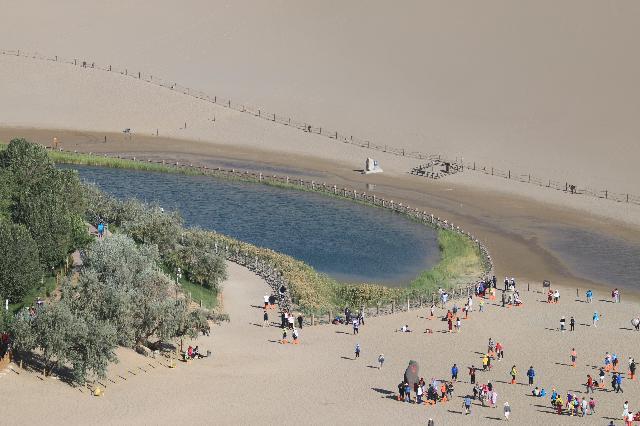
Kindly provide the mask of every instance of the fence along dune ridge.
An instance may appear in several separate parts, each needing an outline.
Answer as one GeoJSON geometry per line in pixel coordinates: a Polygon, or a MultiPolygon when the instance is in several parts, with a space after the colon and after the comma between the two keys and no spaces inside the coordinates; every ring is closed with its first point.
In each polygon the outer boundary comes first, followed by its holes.
{"type": "Polygon", "coordinates": [[[37,53],[30,53],[20,50],[8,50],[0,49],[0,54],[46,61],[50,61],[116,73],[185,94],[194,98],[222,106],[240,112],[246,113],[265,120],[296,128],[303,131],[320,135],[341,142],[398,156],[430,161],[435,159],[447,161],[458,166],[461,171],[467,170],[508,179],[575,194],[604,199],[625,203],[640,205],[640,196],[628,193],[617,192],[606,189],[602,190],[584,187],[567,182],[561,182],[546,178],[536,177],[529,173],[524,174],[514,170],[504,170],[470,161],[446,160],[446,156],[406,150],[388,145],[379,145],[352,135],[348,136],[335,130],[292,119],[291,117],[268,112],[261,108],[233,102],[229,99],[208,94],[156,76],[138,71],[131,71],[127,68],[118,68],[111,65],[101,65],[92,61],[64,58],[57,55],[53,56],[48,56],[37,53]],[[571,185],[575,185],[575,190],[570,190],[571,185]]]}
{"type": "MultiPolygon", "coordinates": [[[[170,160],[144,159],[132,156],[86,153],[74,151],[73,155],[85,156],[96,159],[115,159],[123,161],[123,168],[129,162],[153,166],[159,166],[188,174],[198,174],[221,178],[284,186],[294,189],[317,192],[390,210],[435,229],[441,228],[455,232],[465,237],[477,246],[483,270],[482,276],[476,276],[474,281],[449,288],[454,298],[466,296],[472,293],[477,281],[493,274],[494,270],[493,261],[486,246],[472,234],[447,220],[409,206],[352,189],[313,180],[293,179],[287,176],[235,169],[215,168],[170,160]]],[[[282,285],[290,289],[289,283],[270,261],[267,257],[261,257],[259,253],[251,253],[242,249],[241,245],[247,243],[237,240],[237,246],[216,247],[216,252],[222,252],[227,260],[248,268],[264,279],[276,294],[282,285]]],[[[420,307],[425,303],[436,300],[435,291],[430,291],[429,296],[420,296],[390,303],[372,308],[366,306],[358,307],[365,310],[365,315],[372,316],[382,315],[420,307]]],[[[292,310],[298,310],[296,301],[291,299],[291,293],[287,292],[284,300],[279,302],[280,307],[292,310]]],[[[305,320],[308,325],[323,324],[330,321],[332,310],[322,317],[315,319],[315,314],[305,320]]],[[[59,147],[58,152],[72,154],[59,147]]],[[[56,152],[53,148],[43,145],[48,150],[56,152]]],[[[67,162],[72,163],[71,159],[67,157],[67,162]]],[[[60,162],[66,162],[63,158],[60,162]]],[[[98,160],[94,164],[99,165],[98,160]]]]}

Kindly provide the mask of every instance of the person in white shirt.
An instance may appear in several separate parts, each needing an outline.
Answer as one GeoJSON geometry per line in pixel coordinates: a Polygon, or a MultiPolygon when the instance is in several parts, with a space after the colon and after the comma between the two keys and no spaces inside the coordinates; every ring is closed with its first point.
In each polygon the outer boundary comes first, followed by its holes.
{"type": "Polygon", "coordinates": [[[264,299],[264,309],[267,309],[269,306],[269,295],[267,294],[265,294],[264,299]]]}

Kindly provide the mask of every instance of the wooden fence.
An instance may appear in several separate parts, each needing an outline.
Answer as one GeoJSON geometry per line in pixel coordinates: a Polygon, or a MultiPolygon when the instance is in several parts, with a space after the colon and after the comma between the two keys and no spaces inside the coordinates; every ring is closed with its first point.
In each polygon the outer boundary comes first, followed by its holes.
{"type": "MultiPolygon", "coordinates": [[[[479,249],[483,266],[483,276],[475,277],[479,279],[493,274],[493,263],[487,247],[472,234],[445,219],[415,208],[370,194],[353,189],[330,184],[286,176],[234,169],[214,168],[169,160],[147,159],[130,156],[87,153],[87,155],[98,157],[114,158],[136,162],[161,164],[170,167],[187,171],[195,171],[199,174],[234,180],[251,181],[266,184],[273,184],[299,190],[316,192],[390,210],[430,227],[446,229],[458,233],[471,240],[479,249]]],[[[268,283],[276,294],[281,285],[290,288],[289,283],[268,259],[258,257],[254,254],[226,246],[221,248],[216,247],[216,252],[223,251],[228,260],[246,267],[258,274],[268,283]]],[[[389,304],[383,307],[377,307],[374,316],[402,310],[401,304],[398,300],[396,305],[389,304]]],[[[475,281],[453,289],[453,294],[467,294],[470,288],[474,287],[475,281]]],[[[429,297],[433,298],[433,293],[406,302],[409,309],[416,304],[420,305],[429,297]]],[[[298,307],[287,293],[287,298],[282,301],[281,308],[286,308],[294,310],[298,307]]],[[[317,321],[308,318],[309,324],[317,321]]],[[[373,314],[372,310],[367,312],[368,316],[373,314]]],[[[319,317],[317,322],[322,323],[319,317]]]]}
{"type": "MultiPolygon", "coordinates": [[[[394,155],[428,161],[439,160],[446,161],[458,167],[460,171],[466,169],[538,185],[568,192],[569,184],[525,174],[484,166],[477,165],[473,162],[462,162],[447,160],[445,156],[437,154],[427,154],[385,144],[376,144],[367,139],[362,139],[352,135],[348,135],[332,129],[293,119],[289,116],[266,111],[261,108],[231,101],[231,99],[218,96],[212,96],[206,93],[148,73],[98,63],[84,59],[72,58],[64,58],[57,55],[51,56],[17,50],[0,50],[0,54],[28,58],[37,60],[58,62],[85,68],[111,72],[159,86],[191,97],[279,124],[292,127],[305,132],[321,135],[339,142],[353,145],[394,155]]],[[[640,205],[640,196],[626,193],[620,193],[607,190],[598,190],[577,185],[575,193],[583,195],[640,205]]]]}

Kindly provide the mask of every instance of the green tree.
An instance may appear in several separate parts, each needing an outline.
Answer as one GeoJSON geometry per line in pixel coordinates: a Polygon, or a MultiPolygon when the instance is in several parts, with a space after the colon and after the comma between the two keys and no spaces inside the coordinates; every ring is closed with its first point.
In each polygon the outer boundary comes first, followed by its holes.
{"type": "Polygon", "coordinates": [[[63,298],[70,300],[75,310],[90,312],[96,319],[113,325],[117,333],[117,341],[120,345],[132,347],[141,344],[146,344],[152,336],[164,340],[176,337],[179,327],[174,325],[178,319],[188,314],[188,305],[182,296],[178,297],[178,288],[158,267],[160,259],[156,246],[143,245],[138,246],[131,238],[116,234],[108,238],[96,241],[88,247],[83,257],[83,267],[76,286],[65,285],[63,298]]]}
{"type": "Polygon", "coordinates": [[[41,273],[38,250],[36,244],[27,230],[24,226],[10,223],[0,217],[0,300],[7,298],[13,303],[20,301],[26,293],[37,286],[41,278],[41,273]]]}
{"type": "Polygon", "coordinates": [[[44,148],[21,139],[13,139],[4,151],[0,152],[0,165],[2,179],[9,183],[2,194],[10,211],[13,222],[24,224],[38,247],[40,262],[48,269],[54,267],[64,260],[67,254],[85,242],[87,233],[82,220],[85,208],[84,193],[76,172],[69,170],[58,170],[48,156],[44,148]]]}
{"type": "Polygon", "coordinates": [[[214,249],[215,241],[210,238],[210,233],[199,229],[190,229],[185,231],[180,243],[175,245],[175,247],[166,257],[166,261],[173,271],[179,267],[186,273],[186,277],[192,282],[205,286],[212,289],[218,289],[221,283],[227,279],[227,271],[225,259],[221,254],[215,254],[214,249]]]}

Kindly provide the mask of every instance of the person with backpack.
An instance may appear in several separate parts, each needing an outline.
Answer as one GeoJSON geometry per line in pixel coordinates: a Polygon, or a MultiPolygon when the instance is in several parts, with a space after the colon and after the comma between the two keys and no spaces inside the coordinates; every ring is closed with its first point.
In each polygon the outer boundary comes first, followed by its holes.
{"type": "Polygon", "coordinates": [[[511,380],[511,384],[516,384],[516,378],[517,372],[516,365],[513,365],[511,371],[510,369],[510,374],[512,379],[511,380]]]}

